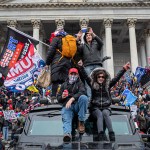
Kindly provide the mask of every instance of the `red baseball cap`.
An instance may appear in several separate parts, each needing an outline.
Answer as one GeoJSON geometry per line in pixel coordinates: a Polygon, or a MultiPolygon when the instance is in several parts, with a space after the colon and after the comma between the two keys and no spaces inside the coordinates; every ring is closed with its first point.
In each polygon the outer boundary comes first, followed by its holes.
{"type": "Polygon", "coordinates": [[[69,71],[69,75],[70,73],[74,73],[78,74],[78,70],[75,68],[71,68],[69,71]]]}
{"type": "Polygon", "coordinates": [[[0,110],[0,115],[3,116],[3,112],[1,111],[0,110]]]}

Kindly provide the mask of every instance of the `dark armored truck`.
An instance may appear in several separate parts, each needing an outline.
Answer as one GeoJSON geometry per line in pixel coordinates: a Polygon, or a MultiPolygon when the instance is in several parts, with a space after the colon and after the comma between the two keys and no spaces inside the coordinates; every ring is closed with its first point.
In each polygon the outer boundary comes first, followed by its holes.
{"type": "Polygon", "coordinates": [[[87,115],[87,119],[85,123],[86,131],[83,135],[79,135],[76,129],[76,121],[73,121],[73,135],[72,142],[68,143],[63,143],[63,132],[62,123],[61,110],[61,106],[56,104],[57,105],[51,105],[37,108],[29,113],[26,119],[24,127],[22,133],[18,136],[18,140],[14,147],[15,150],[40,150],[63,149],[68,149],[66,150],[74,149],[78,150],[87,149],[93,149],[98,150],[96,149],[115,150],[141,150],[145,149],[143,140],[136,127],[130,111],[130,109],[120,106],[111,106],[111,118],[116,138],[115,142],[110,142],[108,137],[108,133],[107,128],[105,132],[106,134],[106,141],[97,141],[96,138],[97,134],[94,120],[90,119],[88,112],[87,115]]]}

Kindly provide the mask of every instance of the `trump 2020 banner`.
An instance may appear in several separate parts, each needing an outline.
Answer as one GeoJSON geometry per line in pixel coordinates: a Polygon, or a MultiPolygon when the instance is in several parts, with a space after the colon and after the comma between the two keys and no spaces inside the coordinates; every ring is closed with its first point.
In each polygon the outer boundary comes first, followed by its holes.
{"type": "Polygon", "coordinates": [[[6,77],[8,72],[16,63],[16,62],[24,57],[28,51],[31,42],[35,47],[39,42],[32,37],[16,29],[9,27],[8,26],[7,37],[4,47],[0,56],[0,73],[5,77],[6,77]]]}
{"type": "Polygon", "coordinates": [[[24,91],[26,88],[33,84],[34,80],[39,74],[41,70],[45,65],[45,63],[37,52],[34,51],[34,47],[32,43],[29,45],[29,49],[25,56],[16,63],[15,66],[10,69],[7,76],[5,81],[4,84],[9,91],[18,92],[24,91]]]}

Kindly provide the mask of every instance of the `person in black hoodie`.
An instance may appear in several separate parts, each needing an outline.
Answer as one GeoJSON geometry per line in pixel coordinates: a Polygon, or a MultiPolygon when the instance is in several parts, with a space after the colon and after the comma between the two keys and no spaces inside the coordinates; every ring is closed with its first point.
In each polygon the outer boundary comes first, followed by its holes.
{"type": "MultiPolygon", "coordinates": [[[[102,67],[102,58],[101,51],[103,44],[102,40],[94,33],[91,27],[88,27],[87,31],[84,36],[84,44],[80,44],[78,47],[78,54],[80,58],[81,56],[81,60],[82,60],[85,67],[85,70],[88,75],[90,75],[90,74],[95,68],[102,67]]],[[[89,98],[90,100],[91,98],[91,90],[87,83],[86,84],[87,94],[89,98]]],[[[80,30],[79,33],[77,35],[77,41],[81,39],[82,33],[80,30]]]]}
{"type": "Polygon", "coordinates": [[[49,49],[47,53],[46,64],[45,68],[48,69],[48,66],[51,65],[51,79],[52,87],[51,100],[54,101],[56,99],[58,86],[64,82],[65,82],[66,78],[67,78],[69,69],[73,66],[72,65],[70,58],[64,57],[61,60],[62,54],[59,52],[62,52],[62,38],[66,36],[68,34],[62,29],[57,29],[55,35],[56,33],[56,38],[55,36],[50,44],[50,45],[49,49]]]}
{"type": "Polygon", "coordinates": [[[90,108],[90,114],[96,119],[98,132],[98,137],[100,141],[104,140],[104,134],[103,121],[104,119],[107,129],[108,127],[110,141],[115,141],[115,134],[112,127],[112,123],[110,118],[110,114],[111,110],[110,111],[110,106],[112,102],[111,100],[110,89],[116,84],[126,71],[130,68],[130,64],[129,62],[123,66],[123,68],[112,80],[109,73],[103,68],[98,68],[94,69],[89,78],[84,69],[82,61],[77,64],[80,66],[80,70],[83,76],[90,87],[92,91],[92,97],[90,103],[89,110],[90,108]]]}
{"type": "Polygon", "coordinates": [[[79,77],[78,70],[75,68],[71,68],[69,71],[69,77],[67,81],[63,83],[57,96],[58,102],[62,104],[63,108],[62,109],[62,119],[63,123],[64,139],[63,137],[64,142],[69,142],[71,141],[72,123],[72,122],[74,115],[78,115],[78,127],[79,133],[82,133],[82,135],[85,131],[84,122],[85,120],[88,103],[88,99],[86,95],[86,91],[84,85],[80,79],[79,77]]]}

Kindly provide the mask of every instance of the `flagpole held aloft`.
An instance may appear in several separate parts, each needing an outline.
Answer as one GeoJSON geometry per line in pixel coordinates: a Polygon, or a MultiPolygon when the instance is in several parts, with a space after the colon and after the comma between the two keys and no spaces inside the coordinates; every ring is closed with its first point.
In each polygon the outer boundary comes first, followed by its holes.
{"type": "Polygon", "coordinates": [[[39,42],[48,47],[51,47],[49,45],[41,41],[36,39],[29,35],[21,31],[16,29],[9,26],[6,26],[9,28],[27,37],[35,41],[39,42]]]}

